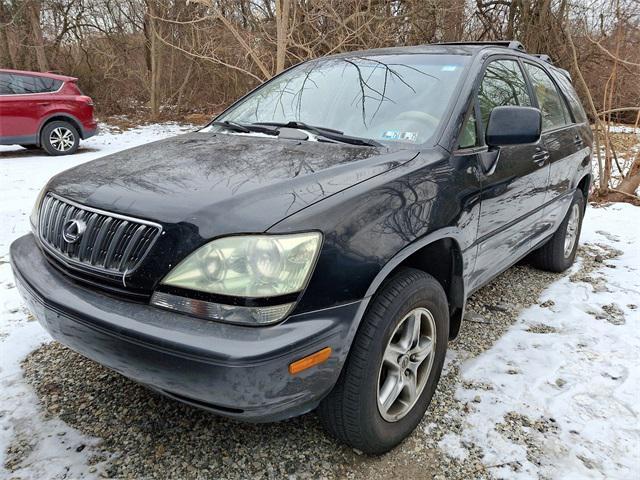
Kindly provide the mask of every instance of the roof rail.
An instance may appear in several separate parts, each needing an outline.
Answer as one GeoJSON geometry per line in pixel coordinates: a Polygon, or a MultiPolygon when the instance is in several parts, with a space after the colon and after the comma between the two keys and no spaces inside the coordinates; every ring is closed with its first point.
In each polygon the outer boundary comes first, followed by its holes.
{"type": "Polygon", "coordinates": [[[554,62],[553,61],[549,55],[543,54],[530,54],[535,57],[536,57],[542,61],[553,65],[554,62]]]}
{"type": "Polygon", "coordinates": [[[553,69],[556,71],[557,71],[566,77],[569,81],[573,83],[573,81],[571,75],[567,70],[554,66],[553,65],[553,69]]]}
{"type": "Polygon", "coordinates": [[[488,46],[498,46],[526,52],[524,47],[521,42],[512,40],[507,40],[505,41],[468,41],[446,42],[442,42],[438,44],[443,45],[453,45],[488,46]]]}

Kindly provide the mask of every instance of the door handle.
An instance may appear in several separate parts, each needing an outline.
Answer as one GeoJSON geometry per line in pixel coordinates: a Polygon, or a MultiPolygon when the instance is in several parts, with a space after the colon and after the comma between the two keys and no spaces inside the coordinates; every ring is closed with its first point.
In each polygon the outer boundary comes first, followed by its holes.
{"type": "Polygon", "coordinates": [[[42,106],[47,106],[51,104],[51,102],[37,102],[37,105],[42,106]]]}
{"type": "Polygon", "coordinates": [[[532,157],[533,161],[539,166],[543,166],[546,161],[550,158],[550,155],[548,151],[541,149],[538,147],[532,157]]]}

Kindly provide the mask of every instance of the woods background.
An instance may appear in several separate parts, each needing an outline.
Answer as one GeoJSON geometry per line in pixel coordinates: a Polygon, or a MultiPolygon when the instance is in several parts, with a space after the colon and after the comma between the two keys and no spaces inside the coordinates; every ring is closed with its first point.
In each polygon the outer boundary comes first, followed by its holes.
{"type": "Polygon", "coordinates": [[[173,118],[196,113],[211,115],[271,76],[300,61],[337,52],[380,47],[463,40],[491,40],[514,39],[521,41],[530,53],[548,53],[557,65],[569,71],[597,132],[598,179],[596,197],[637,201],[635,194],[640,184],[640,153],[636,145],[626,145],[610,127],[614,121],[637,125],[640,119],[640,0],[218,0],[0,0],[0,67],[57,72],[79,77],[79,86],[96,101],[98,115],[142,115],[150,119],[173,118]]]}

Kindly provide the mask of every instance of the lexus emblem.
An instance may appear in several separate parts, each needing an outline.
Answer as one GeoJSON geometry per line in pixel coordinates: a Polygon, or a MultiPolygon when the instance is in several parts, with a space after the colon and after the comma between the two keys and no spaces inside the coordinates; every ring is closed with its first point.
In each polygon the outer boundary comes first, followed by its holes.
{"type": "Polygon", "coordinates": [[[84,221],[78,219],[74,219],[66,222],[63,227],[62,234],[63,238],[67,243],[72,244],[76,242],[80,239],[86,228],[86,225],[84,221]]]}

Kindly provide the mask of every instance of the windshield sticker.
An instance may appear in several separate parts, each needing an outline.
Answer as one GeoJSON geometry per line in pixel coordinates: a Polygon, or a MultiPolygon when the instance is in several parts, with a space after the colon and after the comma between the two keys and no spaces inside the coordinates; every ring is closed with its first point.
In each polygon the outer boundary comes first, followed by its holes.
{"type": "Polygon", "coordinates": [[[446,65],[441,67],[441,71],[451,72],[456,70],[457,68],[457,66],[453,65],[446,65]]]}
{"type": "Polygon", "coordinates": [[[400,135],[401,133],[400,131],[388,130],[389,131],[385,131],[382,135],[382,138],[388,140],[396,140],[400,139],[400,135]]]}
{"type": "Polygon", "coordinates": [[[396,130],[389,130],[382,133],[382,138],[386,140],[399,140],[415,142],[417,141],[418,133],[416,132],[404,132],[396,130]]]}

